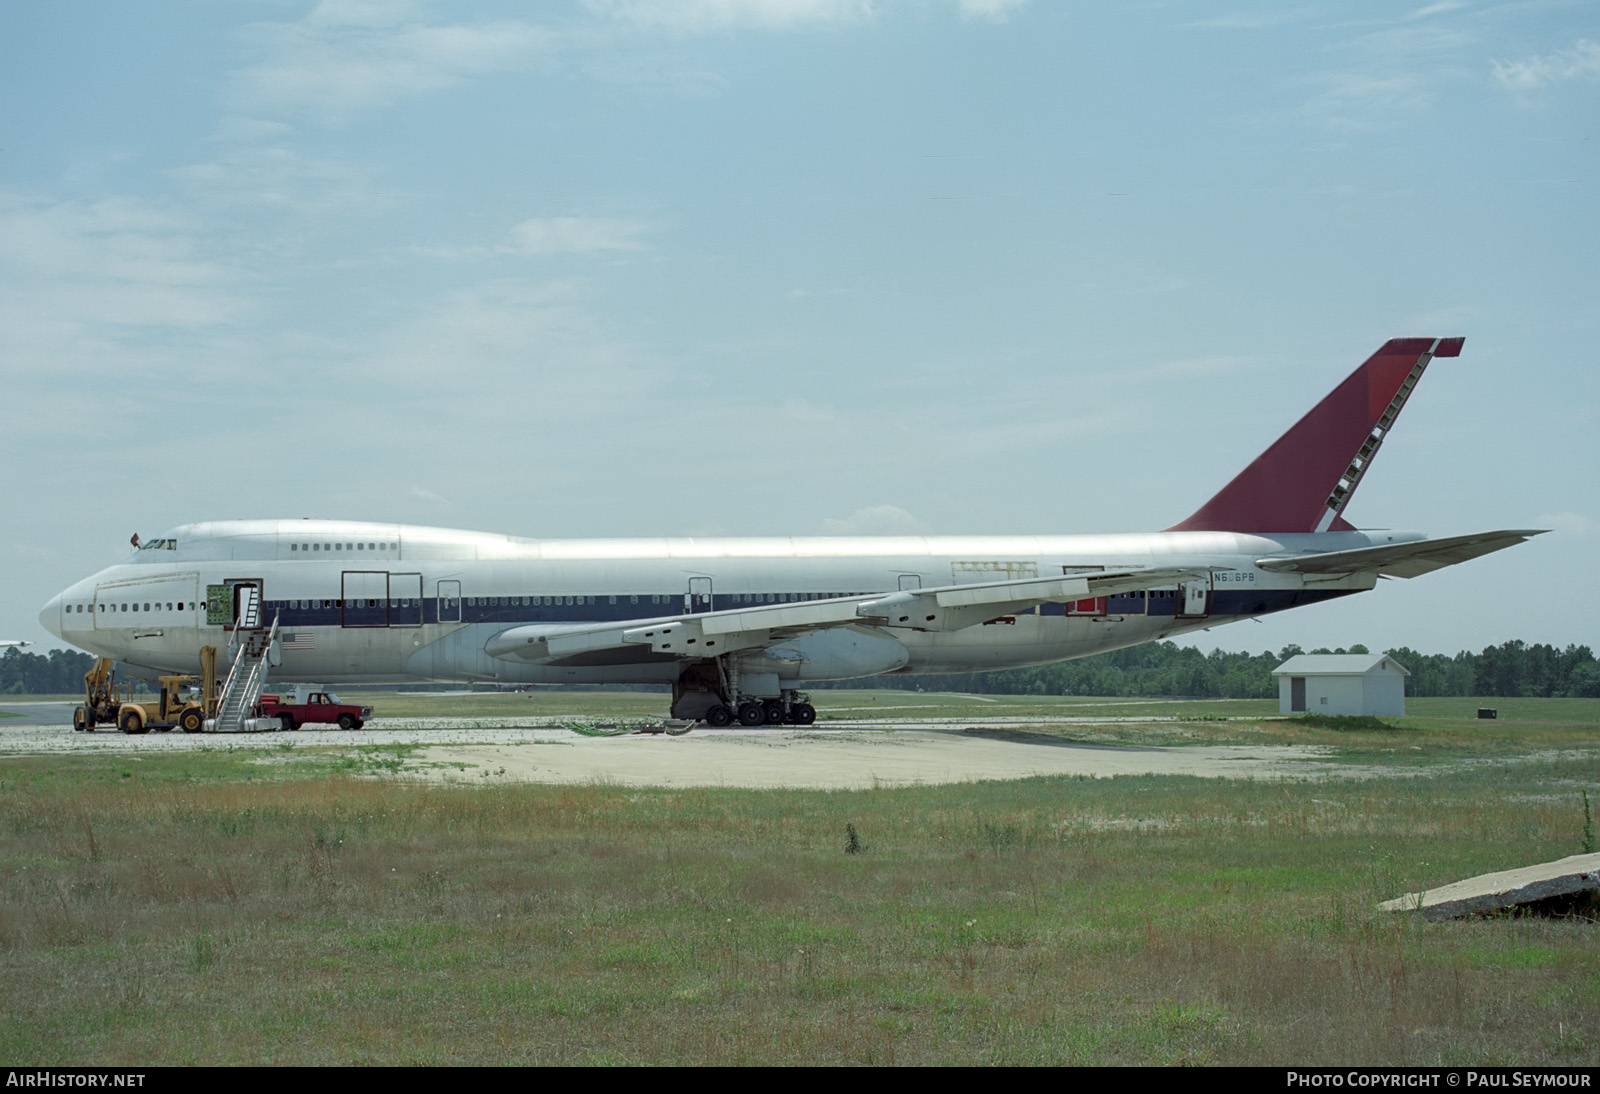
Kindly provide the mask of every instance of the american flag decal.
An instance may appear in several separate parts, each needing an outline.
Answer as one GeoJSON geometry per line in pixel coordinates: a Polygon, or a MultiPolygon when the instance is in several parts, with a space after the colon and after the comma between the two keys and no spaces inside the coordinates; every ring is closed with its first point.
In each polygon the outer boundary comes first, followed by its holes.
{"type": "Polygon", "coordinates": [[[281,648],[285,650],[309,650],[315,648],[313,632],[285,632],[281,637],[281,648]]]}

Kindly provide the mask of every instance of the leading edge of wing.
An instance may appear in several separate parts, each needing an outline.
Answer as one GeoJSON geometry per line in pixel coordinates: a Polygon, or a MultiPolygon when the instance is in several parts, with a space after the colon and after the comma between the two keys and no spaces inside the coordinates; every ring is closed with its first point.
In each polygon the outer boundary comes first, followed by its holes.
{"type": "Polygon", "coordinates": [[[810,601],[755,606],[618,623],[576,624],[529,624],[499,632],[486,643],[485,652],[498,659],[529,661],[588,659],[601,651],[634,648],[643,660],[657,660],[664,656],[699,658],[761,647],[781,639],[833,627],[873,626],[927,630],[955,630],[1046,602],[1078,600],[1170,585],[1202,575],[1205,569],[1136,568],[1049,578],[1027,578],[810,601]]]}
{"type": "Polygon", "coordinates": [[[1340,574],[1375,573],[1390,577],[1410,578],[1463,562],[1519,544],[1548,530],[1499,530],[1458,536],[1298,556],[1261,558],[1255,563],[1259,568],[1269,571],[1327,575],[1340,574]]]}

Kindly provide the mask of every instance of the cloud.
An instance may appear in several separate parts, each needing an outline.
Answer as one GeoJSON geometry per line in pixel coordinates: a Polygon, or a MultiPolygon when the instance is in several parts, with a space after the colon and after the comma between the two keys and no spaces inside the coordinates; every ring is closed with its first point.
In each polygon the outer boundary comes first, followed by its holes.
{"type": "Polygon", "coordinates": [[[282,122],[237,115],[225,117],[219,125],[217,136],[223,140],[249,143],[276,141],[288,137],[292,132],[292,127],[282,122]]]}
{"type": "Polygon", "coordinates": [[[1314,14],[1313,9],[1299,8],[1273,7],[1254,11],[1232,13],[1194,21],[1186,25],[1212,29],[1237,30],[1263,30],[1305,21],[1314,14]]]}
{"type": "Polygon", "coordinates": [[[92,202],[42,202],[0,193],[0,237],[8,241],[0,254],[0,284],[8,287],[9,306],[17,308],[16,322],[3,324],[14,339],[22,329],[37,337],[48,331],[82,331],[96,326],[194,328],[224,323],[241,313],[243,303],[231,290],[240,272],[205,253],[199,242],[200,230],[187,216],[121,197],[92,202]]]}
{"type": "Polygon", "coordinates": [[[412,253],[447,261],[471,261],[503,256],[522,256],[575,255],[641,251],[647,248],[641,238],[650,228],[639,222],[617,218],[570,216],[566,217],[531,218],[518,224],[511,229],[505,242],[495,245],[425,245],[412,248],[412,253]]]}
{"type": "Polygon", "coordinates": [[[844,519],[829,518],[822,520],[822,528],[827,535],[873,535],[916,534],[926,531],[926,524],[905,509],[889,504],[877,504],[858,508],[844,519]]]}
{"type": "Polygon", "coordinates": [[[1556,534],[1576,538],[1587,538],[1594,530],[1596,522],[1581,514],[1569,510],[1540,515],[1536,520],[1536,526],[1552,529],[1556,534]]]}
{"type": "Polygon", "coordinates": [[[374,0],[324,2],[298,23],[253,23],[247,34],[262,56],[260,60],[235,73],[235,95],[252,109],[296,111],[331,120],[448,87],[477,75],[518,66],[551,50],[561,37],[552,30],[517,19],[468,24],[442,25],[424,23],[415,5],[374,0]]]}
{"type": "Polygon", "coordinates": [[[1391,126],[1424,115],[1431,105],[1435,80],[1433,76],[1409,72],[1388,72],[1380,74],[1369,71],[1334,73],[1324,78],[1324,90],[1308,99],[1299,109],[1302,116],[1334,130],[1345,132],[1364,132],[1391,126]]]}
{"type": "Polygon", "coordinates": [[[392,206],[396,199],[384,193],[362,168],[332,159],[308,157],[280,145],[236,147],[214,161],[177,168],[170,174],[204,201],[236,206],[251,206],[297,214],[353,213],[371,214],[392,206]]]}
{"type": "MultiPolygon", "coordinates": [[[[589,7],[596,13],[643,28],[674,31],[682,33],[701,33],[744,28],[770,30],[780,30],[811,26],[843,25],[868,20],[875,14],[875,5],[869,0],[591,0],[589,7]]],[[[1014,0],[970,0],[978,6],[1010,6],[1014,0]]]]}
{"type": "MultiPolygon", "coordinates": [[[[869,22],[878,15],[879,5],[873,0],[589,0],[588,8],[600,16],[642,28],[687,33],[705,33],[739,29],[778,30],[847,25],[869,22]]],[[[957,0],[955,5],[963,19],[1002,22],[1032,0],[957,0]]]]}
{"type": "Polygon", "coordinates": [[[453,393],[463,396],[477,420],[566,418],[582,408],[605,404],[643,407],[673,381],[672,372],[634,347],[616,338],[589,306],[581,289],[571,283],[499,279],[468,286],[447,294],[359,348],[353,356],[359,371],[399,392],[415,391],[418,385],[436,392],[441,412],[453,393]]]}
{"type": "Polygon", "coordinates": [[[242,340],[239,328],[257,309],[248,291],[253,273],[219,253],[190,215],[125,197],[93,201],[49,201],[0,192],[0,338],[0,374],[7,397],[0,401],[0,434],[23,450],[53,451],[64,434],[75,438],[62,459],[80,461],[101,458],[108,447],[122,456],[130,434],[115,423],[139,422],[138,437],[163,441],[204,438],[211,422],[204,414],[207,396],[221,386],[239,390],[261,376],[261,339],[242,340]]]}
{"type": "Polygon", "coordinates": [[[1007,20],[1012,12],[1026,5],[1030,0],[959,0],[958,7],[963,18],[1000,22],[1007,20]]]}
{"type": "Polygon", "coordinates": [[[1513,92],[1527,92],[1537,90],[1555,82],[1580,79],[1600,79],[1600,45],[1586,39],[1579,39],[1573,48],[1511,62],[1492,60],[1493,80],[1504,89],[1513,92]]]}
{"type": "Polygon", "coordinates": [[[502,250],[521,255],[582,254],[606,251],[634,251],[643,249],[644,245],[639,238],[646,230],[643,225],[629,220],[595,217],[531,218],[515,226],[510,233],[510,241],[502,250]]]}

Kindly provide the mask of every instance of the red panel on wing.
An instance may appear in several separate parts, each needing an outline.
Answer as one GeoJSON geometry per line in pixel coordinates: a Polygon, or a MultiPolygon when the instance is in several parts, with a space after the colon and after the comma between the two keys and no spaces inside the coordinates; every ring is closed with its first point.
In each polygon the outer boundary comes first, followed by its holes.
{"type": "MultiPolygon", "coordinates": [[[[1388,409],[1412,369],[1436,341],[1430,338],[1391,339],[1199,510],[1169,530],[1264,532],[1311,532],[1328,516],[1330,497],[1344,479],[1351,490],[1355,484],[1346,477],[1361,448],[1388,409]]],[[[1335,507],[1341,511],[1347,496],[1335,507]]]]}

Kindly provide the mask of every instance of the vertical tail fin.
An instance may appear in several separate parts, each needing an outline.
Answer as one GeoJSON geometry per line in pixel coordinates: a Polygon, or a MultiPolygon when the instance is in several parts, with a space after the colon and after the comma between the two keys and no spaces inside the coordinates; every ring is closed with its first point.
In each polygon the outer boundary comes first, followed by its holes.
{"type": "Polygon", "coordinates": [[[1434,357],[1454,357],[1460,354],[1464,338],[1392,338],[1201,508],[1169,531],[1308,532],[1351,529],[1341,515],[1425,368],[1434,357]]]}

